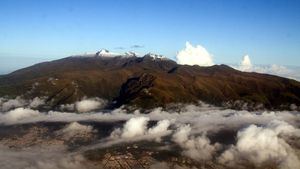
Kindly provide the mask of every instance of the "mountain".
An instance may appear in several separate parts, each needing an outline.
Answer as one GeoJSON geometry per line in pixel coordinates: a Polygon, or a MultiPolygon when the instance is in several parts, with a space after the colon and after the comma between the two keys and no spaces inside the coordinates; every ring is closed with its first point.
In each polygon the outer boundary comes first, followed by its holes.
{"type": "Polygon", "coordinates": [[[69,57],[53,61],[40,63],[29,67],[18,70],[9,74],[0,76],[0,96],[6,96],[13,97],[21,95],[25,98],[31,99],[35,97],[46,97],[47,104],[53,109],[60,105],[74,102],[84,97],[97,97],[105,99],[111,103],[110,106],[117,107],[125,104],[138,106],[144,108],[151,108],[159,106],[166,106],[172,103],[195,103],[201,100],[215,105],[228,107],[238,109],[253,109],[265,107],[271,109],[284,109],[289,108],[291,104],[300,105],[300,83],[294,80],[266,74],[242,72],[225,65],[216,65],[207,67],[180,65],[175,62],[160,55],[156,55],[150,53],[142,57],[133,52],[122,54],[111,53],[106,50],[102,50],[94,54],[89,54],[69,57]]]}

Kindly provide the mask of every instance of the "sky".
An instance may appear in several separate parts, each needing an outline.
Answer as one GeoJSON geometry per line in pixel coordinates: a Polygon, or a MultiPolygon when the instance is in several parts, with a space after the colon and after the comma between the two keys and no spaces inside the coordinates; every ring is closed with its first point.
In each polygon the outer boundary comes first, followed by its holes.
{"type": "Polygon", "coordinates": [[[186,42],[195,45],[200,45],[211,54],[215,63],[235,64],[240,62],[244,55],[249,55],[253,64],[270,64],[300,66],[300,1],[296,0],[251,0],[170,0],[132,0],[128,1],[120,0],[53,0],[49,1],[31,0],[0,0],[0,74],[7,73],[19,68],[43,61],[52,60],[82,53],[98,51],[103,48],[116,52],[136,51],[141,54],[151,52],[161,54],[174,60],[179,51],[185,48],[186,42]]]}

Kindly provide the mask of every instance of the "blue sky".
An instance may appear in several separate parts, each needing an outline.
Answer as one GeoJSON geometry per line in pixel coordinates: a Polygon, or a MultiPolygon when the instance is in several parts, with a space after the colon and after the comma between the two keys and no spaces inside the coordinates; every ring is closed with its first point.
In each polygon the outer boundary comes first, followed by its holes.
{"type": "Polygon", "coordinates": [[[249,54],[254,64],[275,64],[300,66],[300,0],[284,0],[280,1],[262,0],[172,0],[109,0],[105,1],[95,0],[53,0],[49,1],[31,0],[0,0],[0,73],[5,73],[37,62],[65,57],[69,55],[95,51],[105,48],[113,51],[122,52],[132,50],[142,53],[154,52],[162,54],[173,59],[177,52],[185,47],[185,42],[188,41],[195,45],[199,44],[205,47],[214,57],[214,63],[238,63],[245,54],[249,54]],[[132,48],[133,45],[140,45],[144,48],[132,48]]]}

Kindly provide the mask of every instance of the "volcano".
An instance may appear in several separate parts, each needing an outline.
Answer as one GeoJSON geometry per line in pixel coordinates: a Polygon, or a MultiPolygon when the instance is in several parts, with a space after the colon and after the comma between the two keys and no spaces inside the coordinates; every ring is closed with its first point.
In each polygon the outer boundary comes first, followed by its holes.
{"type": "Polygon", "coordinates": [[[300,83],[294,80],[267,74],[261,74],[253,72],[242,72],[234,69],[226,65],[217,65],[206,67],[197,66],[181,65],[163,56],[149,53],[139,58],[135,52],[128,52],[124,54],[111,53],[107,50],[102,50],[94,54],[72,56],[57,60],[41,63],[15,71],[9,74],[0,76],[0,96],[11,97],[21,96],[25,98],[30,99],[37,97],[46,97],[46,103],[52,109],[62,104],[72,103],[79,100],[84,97],[98,97],[108,101],[110,107],[116,107],[124,105],[130,105],[143,108],[164,107],[174,103],[194,103],[200,100],[219,106],[224,106],[236,109],[253,109],[257,108],[280,109],[288,109],[294,105],[300,105],[300,83]]]}

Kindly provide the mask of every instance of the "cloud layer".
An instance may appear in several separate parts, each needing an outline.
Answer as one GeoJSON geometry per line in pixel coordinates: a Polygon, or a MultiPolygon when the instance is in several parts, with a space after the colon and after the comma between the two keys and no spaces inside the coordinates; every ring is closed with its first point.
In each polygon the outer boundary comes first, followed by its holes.
{"type": "MultiPolygon", "coordinates": [[[[111,146],[127,144],[131,143],[135,144],[142,141],[154,142],[161,145],[167,150],[171,151],[176,150],[181,155],[199,162],[211,162],[219,165],[236,168],[242,168],[245,166],[263,167],[273,166],[286,169],[295,168],[299,166],[299,154],[298,143],[294,141],[300,139],[299,125],[300,117],[300,113],[293,111],[255,111],[253,112],[224,109],[208,105],[201,102],[201,104],[195,105],[182,105],[175,109],[166,109],[158,108],[151,110],[145,115],[138,110],[132,111],[121,108],[105,112],[97,111],[90,111],[86,113],[81,113],[76,110],[73,112],[53,111],[45,112],[34,110],[26,106],[0,112],[0,127],[7,127],[15,125],[28,124],[36,124],[44,122],[63,122],[68,124],[63,124],[60,128],[53,131],[55,137],[63,140],[67,143],[75,139],[81,141],[86,137],[95,139],[89,145],[83,146],[71,154],[80,154],[88,150],[107,148],[111,146]],[[98,134],[103,135],[101,128],[97,127],[98,124],[116,124],[120,124],[107,131],[111,131],[105,136],[99,137],[98,134]],[[227,135],[225,131],[232,133],[227,135]],[[231,141],[225,142],[226,138],[231,141]]],[[[33,152],[25,150],[11,150],[0,142],[0,152],[5,153],[10,155],[4,157],[0,157],[0,161],[4,160],[8,163],[2,162],[2,164],[11,167],[8,162],[23,158],[24,163],[15,163],[21,166],[29,166],[32,168],[44,168],[38,163],[33,163],[34,158],[39,155],[39,151],[33,152]]],[[[61,164],[61,160],[53,157],[49,159],[43,156],[37,159],[42,164],[55,168],[65,168],[70,165],[80,166],[83,169],[82,164],[86,159],[81,158],[77,159],[64,150],[65,147],[60,149],[57,157],[67,156],[66,164],[61,164]]],[[[169,164],[156,164],[163,165],[169,168],[169,164]]],[[[44,147],[39,149],[44,151],[44,147]]]]}
{"type": "Polygon", "coordinates": [[[238,70],[248,72],[252,72],[263,73],[281,76],[284,77],[294,79],[299,81],[300,79],[299,72],[300,74],[300,69],[298,70],[294,68],[290,68],[283,66],[274,64],[262,66],[254,65],[252,63],[249,55],[245,55],[242,60],[241,62],[238,66],[234,66],[234,64],[232,67],[238,70]]]}
{"type": "Polygon", "coordinates": [[[84,164],[85,158],[81,155],[73,155],[66,153],[63,147],[51,147],[51,146],[47,149],[33,148],[25,150],[13,150],[6,147],[0,146],[0,165],[2,169],[68,169],[72,168],[73,169],[77,169],[90,168],[88,164],[84,164]]]}

